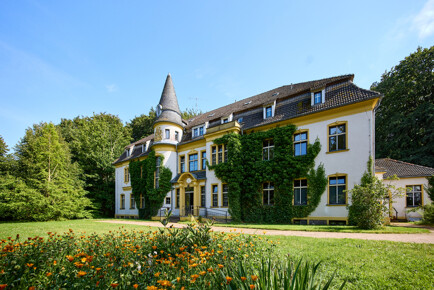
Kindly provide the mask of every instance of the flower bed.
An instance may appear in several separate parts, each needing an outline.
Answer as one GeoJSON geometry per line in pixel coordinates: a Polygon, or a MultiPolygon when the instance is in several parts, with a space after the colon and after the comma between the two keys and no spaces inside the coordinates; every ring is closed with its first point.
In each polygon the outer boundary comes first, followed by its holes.
{"type": "MultiPolygon", "coordinates": [[[[37,237],[22,240],[18,237],[1,241],[0,276],[0,288],[36,289],[41,288],[73,288],[166,289],[216,289],[220,288],[237,289],[265,289],[273,285],[279,285],[304,279],[306,271],[310,277],[314,277],[318,266],[299,263],[298,267],[288,260],[276,262],[267,258],[273,256],[274,244],[263,237],[253,235],[212,233],[208,224],[195,224],[183,229],[168,228],[150,232],[121,230],[102,235],[87,235],[77,234],[72,230],[63,234],[49,233],[48,239],[37,237]]],[[[320,283],[315,279],[311,279],[312,286],[320,283]]]]}

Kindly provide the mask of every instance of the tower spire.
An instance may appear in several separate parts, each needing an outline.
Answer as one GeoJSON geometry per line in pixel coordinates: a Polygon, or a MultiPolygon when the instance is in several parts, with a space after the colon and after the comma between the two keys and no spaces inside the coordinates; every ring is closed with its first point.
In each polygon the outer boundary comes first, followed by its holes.
{"type": "Polygon", "coordinates": [[[167,76],[161,97],[159,103],[157,107],[157,118],[155,123],[160,122],[166,121],[167,122],[171,122],[183,126],[181,115],[181,112],[179,107],[177,98],[175,90],[170,73],[167,76]]]}

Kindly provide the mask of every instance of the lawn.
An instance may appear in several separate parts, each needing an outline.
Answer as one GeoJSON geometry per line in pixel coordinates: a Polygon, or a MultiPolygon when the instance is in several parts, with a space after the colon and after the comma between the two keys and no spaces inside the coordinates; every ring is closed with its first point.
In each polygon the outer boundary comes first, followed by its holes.
{"type": "MultiPolygon", "coordinates": [[[[337,285],[347,280],[346,288],[373,289],[395,288],[400,289],[434,289],[434,244],[416,244],[395,242],[346,239],[324,239],[300,237],[273,236],[269,238],[278,243],[276,247],[276,255],[282,257],[288,255],[295,260],[301,259],[314,262],[322,261],[321,269],[329,274],[336,270],[336,278],[333,285],[337,285]]],[[[128,230],[145,231],[152,228],[146,226],[134,225],[124,225],[104,223],[100,223],[95,220],[77,220],[73,221],[22,223],[0,223],[0,238],[14,237],[19,233],[21,237],[36,236],[46,236],[46,232],[56,232],[60,233],[72,229],[75,233],[84,232],[88,235],[94,232],[100,234],[116,230],[122,227],[128,230]]]]}
{"type": "Polygon", "coordinates": [[[272,224],[257,224],[235,223],[223,224],[225,223],[216,223],[215,226],[241,228],[250,228],[272,230],[304,231],[317,232],[332,232],[355,233],[365,233],[386,234],[391,233],[396,234],[429,233],[429,230],[424,228],[417,228],[394,226],[387,226],[379,229],[371,230],[363,230],[353,226],[341,226],[335,225],[331,226],[323,225],[294,225],[290,224],[286,225],[272,224]]]}

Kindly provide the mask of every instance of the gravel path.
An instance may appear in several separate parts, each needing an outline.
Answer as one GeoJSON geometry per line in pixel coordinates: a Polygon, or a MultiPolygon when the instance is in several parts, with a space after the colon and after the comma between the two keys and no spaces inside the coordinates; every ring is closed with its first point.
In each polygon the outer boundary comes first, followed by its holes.
{"type": "MultiPolygon", "coordinates": [[[[213,231],[228,232],[241,232],[247,234],[270,235],[310,237],[315,238],[330,238],[343,239],[347,238],[352,239],[377,240],[401,242],[434,244],[434,230],[430,227],[430,233],[408,234],[380,234],[358,233],[321,232],[292,231],[274,230],[253,229],[245,228],[241,228],[223,227],[213,226],[213,231]]],[[[106,220],[97,222],[101,222],[119,224],[128,224],[149,226],[156,227],[162,227],[162,223],[157,222],[135,221],[123,220],[106,220]]],[[[186,224],[170,223],[167,225],[179,228],[186,227],[186,224]]]]}

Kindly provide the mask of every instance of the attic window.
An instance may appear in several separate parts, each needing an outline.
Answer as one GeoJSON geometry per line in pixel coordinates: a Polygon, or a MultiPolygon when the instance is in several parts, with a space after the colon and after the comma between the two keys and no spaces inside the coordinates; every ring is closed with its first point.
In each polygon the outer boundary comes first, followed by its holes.
{"type": "Polygon", "coordinates": [[[239,117],[237,121],[239,123],[243,122],[243,117],[239,117]]]}
{"type": "Polygon", "coordinates": [[[244,105],[247,105],[253,102],[251,101],[244,103],[244,105]]]}
{"type": "Polygon", "coordinates": [[[263,118],[266,119],[274,117],[275,113],[276,100],[273,103],[265,105],[263,108],[263,118]]]}
{"type": "Polygon", "coordinates": [[[323,90],[311,92],[311,106],[321,104],[325,102],[325,89],[323,89],[323,90]]]}
{"type": "Polygon", "coordinates": [[[214,113],[213,113],[208,116],[211,117],[212,117],[216,114],[214,113]]]}
{"type": "Polygon", "coordinates": [[[229,114],[231,115],[223,117],[221,119],[221,124],[223,124],[233,121],[233,114],[229,114]]]}

